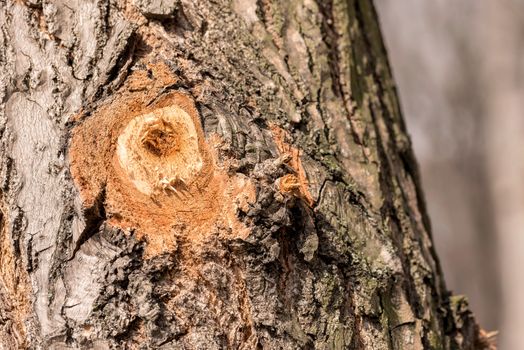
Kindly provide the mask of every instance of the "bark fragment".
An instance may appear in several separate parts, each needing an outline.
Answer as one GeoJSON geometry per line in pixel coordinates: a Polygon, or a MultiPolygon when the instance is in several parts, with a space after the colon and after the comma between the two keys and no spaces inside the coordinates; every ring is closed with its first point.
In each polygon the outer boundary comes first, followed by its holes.
{"type": "Polygon", "coordinates": [[[143,14],[145,16],[149,18],[156,18],[163,19],[174,16],[175,12],[178,8],[179,4],[179,0],[135,0],[134,2],[135,4],[143,14]]]}

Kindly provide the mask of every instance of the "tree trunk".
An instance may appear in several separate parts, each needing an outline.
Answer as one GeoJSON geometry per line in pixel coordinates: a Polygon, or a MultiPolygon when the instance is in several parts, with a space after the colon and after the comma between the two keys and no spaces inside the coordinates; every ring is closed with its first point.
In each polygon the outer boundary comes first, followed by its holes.
{"type": "Polygon", "coordinates": [[[463,298],[449,297],[433,247],[415,162],[400,111],[373,6],[369,1],[174,0],[0,1],[0,138],[1,142],[0,289],[1,340],[3,348],[86,349],[478,349],[487,347],[463,298]]]}

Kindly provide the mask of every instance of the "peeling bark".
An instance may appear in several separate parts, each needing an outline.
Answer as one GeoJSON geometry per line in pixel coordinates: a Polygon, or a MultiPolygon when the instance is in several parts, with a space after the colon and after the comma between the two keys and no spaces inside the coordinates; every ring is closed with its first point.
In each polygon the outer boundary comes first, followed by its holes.
{"type": "MultiPolygon", "coordinates": [[[[165,349],[482,349],[478,328],[463,299],[452,299],[446,290],[432,242],[415,162],[400,110],[373,6],[369,1],[340,0],[272,1],[267,0],[134,2],[125,0],[53,1],[0,1],[0,116],[2,221],[2,259],[10,254],[9,273],[3,273],[1,343],[6,348],[21,347],[34,348],[165,349]],[[174,167],[164,176],[148,179],[150,167],[144,165],[145,145],[198,145],[211,153],[205,173],[193,164],[190,176],[174,167]],[[117,146],[127,126],[167,110],[171,113],[143,134],[159,140],[121,141],[138,155],[130,164],[118,155],[117,146]],[[198,143],[182,140],[176,124],[181,112],[191,115],[198,143]],[[147,183],[173,187],[167,191],[140,191],[134,166],[147,183]],[[184,108],[187,104],[169,96],[186,96],[196,113],[184,108]],[[168,136],[160,133],[159,124],[171,130],[168,136]],[[176,197],[185,185],[188,198],[176,197]]],[[[147,164],[169,161],[157,150],[147,164]]]]}

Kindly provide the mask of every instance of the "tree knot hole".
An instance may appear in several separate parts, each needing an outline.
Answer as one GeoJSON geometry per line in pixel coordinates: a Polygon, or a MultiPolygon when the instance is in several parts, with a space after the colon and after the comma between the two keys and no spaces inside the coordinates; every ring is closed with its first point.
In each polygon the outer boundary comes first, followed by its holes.
{"type": "Polygon", "coordinates": [[[172,192],[176,193],[176,189],[182,189],[199,178],[204,165],[202,149],[199,143],[199,135],[194,121],[188,113],[176,105],[172,105],[155,109],[143,114],[138,115],[131,119],[123,129],[118,138],[117,147],[118,161],[128,178],[141,193],[152,195],[158,192],[168,194],[172,192]]]}
{"type": "Polygon", "coordinates": [[[162,117],[159,117],[143,125],[140,134],[140,141],[143,147],[150,153],[158,157],[163,157],[171,155],[171,154],[180,150],[180,144],[175,127],[172,122],[168,121],[162,117]]]}

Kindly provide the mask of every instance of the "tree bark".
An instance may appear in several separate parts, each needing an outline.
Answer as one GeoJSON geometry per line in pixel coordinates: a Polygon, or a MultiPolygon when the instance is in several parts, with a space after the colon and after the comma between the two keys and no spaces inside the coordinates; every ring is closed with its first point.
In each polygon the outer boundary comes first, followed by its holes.
{"type": "Polygon", "coordinates": [[[70,349],[475,349],[488,348],[463,298],[448,294],[433,247],[415,160],[401,114],[374,9],[370,1],[171,0],[153,1],[106,0],[68,1],[0,1],[0,138],[1,142],[0,289],[1,341],[3,348],[70,349]]]}

